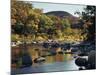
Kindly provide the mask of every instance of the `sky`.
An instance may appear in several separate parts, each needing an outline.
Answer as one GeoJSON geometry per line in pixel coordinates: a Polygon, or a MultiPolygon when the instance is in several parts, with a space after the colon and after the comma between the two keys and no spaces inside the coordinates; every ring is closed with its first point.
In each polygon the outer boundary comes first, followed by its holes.
{"type": "Polygon", "coordinates": [[[65,11],[70,13],[75,16],[79,16],[77,15],[76,15],[73,13],[77,11],[81,12],[84,10],[82,9],[86,7],[86,5],[79,5],[65,4],[59,4],[51,3],[37,2],[32,2],[33,7],[43,9],[44,14],[45,12],[56,11],[65,11]]]}

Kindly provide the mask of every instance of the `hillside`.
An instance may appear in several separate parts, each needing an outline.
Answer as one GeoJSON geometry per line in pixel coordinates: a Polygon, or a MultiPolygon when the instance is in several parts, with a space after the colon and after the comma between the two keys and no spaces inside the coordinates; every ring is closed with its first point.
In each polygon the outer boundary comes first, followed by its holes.
{"type": "Polygon", "coordinates": [[[72,24],[74,24],[78,22],[79,18],[75,16],[74,16],[71,14],[65,11],[53,11],[45,13],[47,15],[52,15],[57,16],[61,18],[69,18],[67,19],[71,20],[72,24]]]}

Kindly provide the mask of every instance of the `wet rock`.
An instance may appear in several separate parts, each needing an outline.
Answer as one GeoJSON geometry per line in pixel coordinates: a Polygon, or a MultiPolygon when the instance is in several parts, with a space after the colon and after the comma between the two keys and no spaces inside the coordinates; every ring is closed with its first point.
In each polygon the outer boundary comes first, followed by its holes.
{"type": "Polygon", "coordinates": [[[82,66],[86,66],[88,63],[88,61],[84,58],[79,58],[81,57],[77,58],[75,61],[75,64],[80,67],[82,66]]]}
{"type": "Polygon", "coordinates": [[[34,61],[34,63],[40,63],[45,61],[45,58],[43,57],[38,57],[40,58],[35,58],[34,61]]]}
{"type": "Polygon", "coordinates": [[[32,65],[32,61],[31,57],[27,54],[23,56],[22,59],[22,63],[23,67],[28,67],[32,65]]]}

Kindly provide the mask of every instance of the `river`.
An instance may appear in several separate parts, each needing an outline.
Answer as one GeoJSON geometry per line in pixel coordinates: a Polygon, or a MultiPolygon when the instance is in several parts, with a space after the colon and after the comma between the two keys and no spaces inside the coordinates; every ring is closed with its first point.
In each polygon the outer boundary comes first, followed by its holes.
{"type": "MultiPolygon", "coordinates": [[[[41,73],[50,72],[65,71],[69,71],[78,70],[78,66],[75,65],[75,58],[73,58],[73,54],[55,54],[57,55],[50,56],[46,56],[45,59],[46,59],[45,62],[39,63],[34,63],[33,61],[33,65],[30,67],[20,68],[16,69],[12,69],[12,74],[14,75],[16,73],[20,74],[35,73],[41,73]]],[[[40,53],[38,52],[42,52],[43,55],[45,51],[46,53],[48,52],[44,50],[46,50],[46,49],[40,46],[27,46],[28,52],[30,53],[32,60],[33,60],[39,56],[38,54],[40,53]],[[41,48],[42,50],[43,51],[40,50],[41,48]]]]}

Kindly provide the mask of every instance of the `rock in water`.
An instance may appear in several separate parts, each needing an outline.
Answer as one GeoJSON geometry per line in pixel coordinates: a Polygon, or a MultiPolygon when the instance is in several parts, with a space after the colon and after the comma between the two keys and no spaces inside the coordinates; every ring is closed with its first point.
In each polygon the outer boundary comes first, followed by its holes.
{"type": "Polygon", "coordinates": [[[32,60],[30,56],[30,55],[27,54],[23,56],[22,59],[22,63],[23,67],[28,67],[32,65],[32,60]]]}
{"type": "Polygon", "coordinates": [[[82,67],[80,66],[85,66],[89,63],[88,62],[85,58],[77,58],[75,61],[75,63],[76,65],[82,67]]]}

